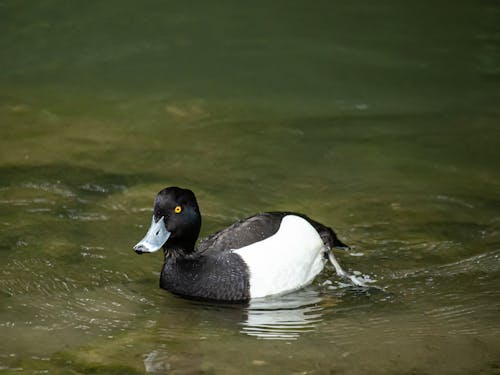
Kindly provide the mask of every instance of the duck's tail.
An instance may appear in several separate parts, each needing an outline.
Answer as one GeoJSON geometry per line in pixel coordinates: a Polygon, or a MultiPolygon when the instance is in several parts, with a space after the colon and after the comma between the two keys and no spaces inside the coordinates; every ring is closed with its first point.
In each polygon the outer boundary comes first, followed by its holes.
{"type": "Polygon", "coordinates": [[[323,241],[324,245],[329,249],[333,249],[333,248],[345,250],[349,250],[351,248],[347,244],[343,243],[337,236],[335,232],[330,228],[306,216],[304,217],[316,230],[320,236],[323,241]]]}

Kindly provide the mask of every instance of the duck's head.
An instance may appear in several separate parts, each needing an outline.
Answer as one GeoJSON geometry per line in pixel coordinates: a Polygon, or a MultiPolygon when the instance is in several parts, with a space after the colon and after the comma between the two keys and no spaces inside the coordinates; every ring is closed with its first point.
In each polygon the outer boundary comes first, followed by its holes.
{"type": "Polygon", "coordinates": [[[137,244],[134,247],[135,252],[139,254],[155,252],[163,247],[164,251],[174,254],[179,253],[190,253],[194,251],[194,247],[199,234],[201,223],[201,217],[199,209],[194,193],[190,190],[177,187],[169,187],[160,191],[155,198],[152,221],[151,225],[145,237],[137,244]]]}

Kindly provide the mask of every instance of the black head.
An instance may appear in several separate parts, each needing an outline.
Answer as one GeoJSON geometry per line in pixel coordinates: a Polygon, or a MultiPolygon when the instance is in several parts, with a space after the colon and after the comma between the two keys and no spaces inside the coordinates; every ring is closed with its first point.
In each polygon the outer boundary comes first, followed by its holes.
{"type": "Polygon", "coordinates": [[[201,217],[199,209],[194,193],[190,190],[177,187],[169,187],[160,191],[155,198],[153,215],[156,222],[164,216],[165,227],[171,234],[167,241],[163,246],[164,251],[181,251],[187,253],[194,251],[194,247],[201,227],[201,217]]]}

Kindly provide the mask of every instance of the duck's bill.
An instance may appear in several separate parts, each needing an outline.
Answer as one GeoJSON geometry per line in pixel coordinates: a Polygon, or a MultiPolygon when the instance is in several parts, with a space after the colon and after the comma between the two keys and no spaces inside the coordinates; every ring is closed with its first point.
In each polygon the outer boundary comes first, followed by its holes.
{"type": "Polygon", "coordinates": [[[164,222],[164,216],[156,222],[153,216],[151,225],[145,237],[138,243],[133,248],[135,252],[139,254],[146,253],[151,253],[156,251],[160,249],[167,241],[171,234],[166,228],[164,222]]]}

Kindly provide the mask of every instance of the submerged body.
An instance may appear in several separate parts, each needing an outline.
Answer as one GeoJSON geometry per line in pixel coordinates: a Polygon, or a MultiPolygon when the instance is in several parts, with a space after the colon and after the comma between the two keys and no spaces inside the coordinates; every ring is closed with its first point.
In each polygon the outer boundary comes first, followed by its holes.
{"type": "Polygon", "coordinates": [[[259,214],[238,222],[202,240],[195,249],[195,244],[201,224],[201,215],[194,195],[190,190],[171,187],[161,191],[155,200],[154,214],[151,227],[145,238],[133,248],[138,253],[153,252],[163,247],[165,258],[160,280],[160,286],[173,293],[187,297],[223,301],[246,301],[250,299],[291,292],[309,284],[321,271],[332,247],[347,248],[337,237],[331,229],[301,214],[286,212],[273,212],[259,214]]]}

